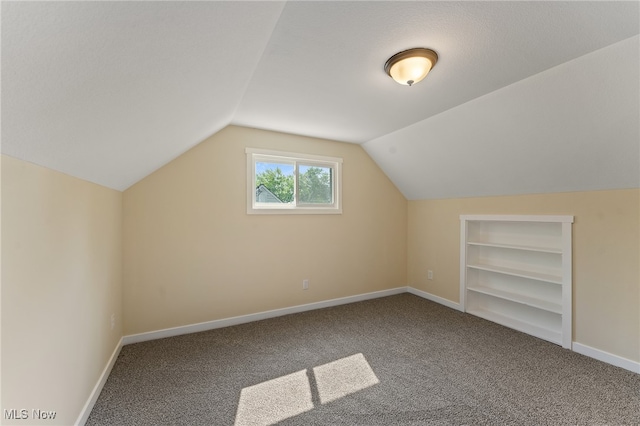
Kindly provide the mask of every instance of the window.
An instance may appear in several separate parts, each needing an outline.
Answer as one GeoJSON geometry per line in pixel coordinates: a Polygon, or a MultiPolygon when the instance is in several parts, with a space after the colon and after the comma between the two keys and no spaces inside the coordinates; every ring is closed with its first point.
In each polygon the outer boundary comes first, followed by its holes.
{"type": "Polygon", "coordinates": [[[264,150],[247,148],[247,214],[341,214],[341,171],[342,159],[338,158],[264,150]]]}

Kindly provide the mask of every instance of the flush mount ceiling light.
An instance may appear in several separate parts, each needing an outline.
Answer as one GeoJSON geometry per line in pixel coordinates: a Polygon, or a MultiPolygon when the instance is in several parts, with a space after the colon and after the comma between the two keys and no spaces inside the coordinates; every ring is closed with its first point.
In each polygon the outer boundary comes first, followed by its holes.
{"type": "Polygon", "coordinates": [[[431,49],[421,48],[414,48],[397,53],[387,60],[384,67],[386,73],[397,82],[400,84],[410,86],[423,80],[435,65],[438,59],[437,53],[431,49]]]}

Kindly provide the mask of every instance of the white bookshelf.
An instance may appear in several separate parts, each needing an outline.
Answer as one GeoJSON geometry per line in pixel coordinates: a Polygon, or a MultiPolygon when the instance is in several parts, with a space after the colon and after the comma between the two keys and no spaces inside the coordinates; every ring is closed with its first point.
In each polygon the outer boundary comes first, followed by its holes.
{"type": "Polygon", "coordinates": [[[572,266],[571,237],[573,216],[470,215],[461,215],[461,263],[460,302],[466,312],[557,344],[570,349],[572,338],[572,266]]]}

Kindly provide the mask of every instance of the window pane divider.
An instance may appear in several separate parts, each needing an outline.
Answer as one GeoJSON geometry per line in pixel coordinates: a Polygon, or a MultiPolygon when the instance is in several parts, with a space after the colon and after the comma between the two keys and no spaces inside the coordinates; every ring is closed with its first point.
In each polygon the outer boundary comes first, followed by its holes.
{"type": "Polygon", "coordinates": [[[251,148],[245,148],[247,159],[247,214],[341,214],[341,176],[342,158],[251,148]],[[273,170],[277,177],[269,176],[258,186],[258,175],[273,170]],[[304,178],[304,189],[301,188],[302,175],[304,178]],[[299,200],[302,196],[307,199],[307,203],[299,200]],[[258,163],[262,164],[260,174],[258,170],[258,163]],[[286,188],[293,183],[293,191],[286,188]],[[287,182],[292,173],[293,181],[287,182]],[[280,166],[284,167],[284,174],[280,166]],[[330,199],[330,202],[321,202],[330,199]]]}

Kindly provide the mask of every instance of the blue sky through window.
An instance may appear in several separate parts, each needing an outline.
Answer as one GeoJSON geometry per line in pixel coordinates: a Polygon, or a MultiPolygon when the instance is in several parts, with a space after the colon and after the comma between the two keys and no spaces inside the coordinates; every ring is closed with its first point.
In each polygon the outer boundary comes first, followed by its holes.
{"type": "Polygon", "coordinates": [[[294,166],[290,164],[274,163],[260,162],[256,162],[256,174],[262,173],[269,169],[274,170],[279,167],[281,171],[285,176],[293,175],[294,166]]]}

